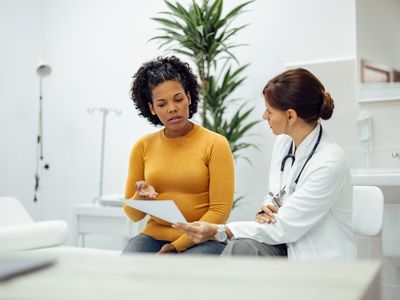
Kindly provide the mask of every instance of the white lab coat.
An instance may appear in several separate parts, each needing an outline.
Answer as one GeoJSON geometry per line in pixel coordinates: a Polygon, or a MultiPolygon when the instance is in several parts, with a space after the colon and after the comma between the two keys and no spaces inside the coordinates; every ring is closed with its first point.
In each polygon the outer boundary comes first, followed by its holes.
{"type": "MultiPolygon", "coordinates": [[[[288,247],[288,260],[352,260],[356,258],[356,245],[352,227],[352,184],[350,172],[346,164],[343,150],[334,142],[330,139],[324,129],[319,144],[314,154],[305,167],[294,192],[290,189],[316,142],[320,127],[319,125],[302,141],[295,154],[295,163],[291,167],[291,159],[287,161],[282,179],[282,186],[286,184],[286,193],[283,199],[283,203],[275,217],[277,224],[260,224],[254,221],[244,222],[234,222],[227,225],[234,235],[234,239],[251,238],[264,243],[272,245],[286,243],[288,247]]],[[[286,135],[278,136],[273,149],[269,179],[270,192],[277,193],[280,189],[280,180],[281,176],[280,167],[283,158],[288,152],[292,139],[286,135]]],[[[270,201],[270,197],[266,197],[264,203],[270,201]]]]}

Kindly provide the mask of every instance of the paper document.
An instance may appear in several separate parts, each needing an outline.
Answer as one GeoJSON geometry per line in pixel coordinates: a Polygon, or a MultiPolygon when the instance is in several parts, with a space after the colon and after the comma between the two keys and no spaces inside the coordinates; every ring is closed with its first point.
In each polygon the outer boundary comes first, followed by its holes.
{"type": "Polygon", "coordinates": [[[173,200],[125,200],[124,204],[144,212],[153,216],[164,220],[171,223],[181,222],[179,223],[188,223],[184,217],[181,212],[175,204],[173,200]]]}

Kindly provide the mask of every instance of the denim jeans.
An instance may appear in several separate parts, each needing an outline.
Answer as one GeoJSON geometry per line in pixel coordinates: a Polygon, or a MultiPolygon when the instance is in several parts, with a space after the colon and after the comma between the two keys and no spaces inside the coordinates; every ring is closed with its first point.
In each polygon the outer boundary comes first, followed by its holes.
{"type": "MultiPolygon", "coordinates": [[[[170,243],[170,241],[158,240],[144,234],[140,234],[130,239],[120,255],[124,255],[136,253],[157,253],[161,249],[163,245],[170,243]]],[[[215,241],[207,241],[200,244],[197,244],[191,247],[180,253],[180,255],[220,255],[224,249],[227,243],[222,243],[215,241]]]]}

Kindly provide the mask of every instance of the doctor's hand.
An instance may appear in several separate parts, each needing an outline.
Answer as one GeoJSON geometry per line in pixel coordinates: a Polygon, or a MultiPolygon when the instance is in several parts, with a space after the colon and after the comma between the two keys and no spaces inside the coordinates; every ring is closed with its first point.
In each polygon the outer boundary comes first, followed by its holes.
{"type": "Polygon", "coordinates": [[[173,224],[172,227],[186,234],[194,243],[198,244],[208,240],[213,240],[215,235],[217,231],[217,224],[212,224],[205,222],[199,221],[195,221],[197,222],[189,223],[191,224],[177,223],[173,224]]]}
{"type": "Polygon", "coordinates": [[[275,214],[278,212],[279,208],[272,204],[268,204],[264,206],[263,206],[257,214],[256,217],[256,222],[261,223],[259,224],[267,223],[271,224],[269,223],[275,224],[276,222],[275,218],[275,214]]]}
{"type": "Polygon", "coordinates": [[[165,244],[159,251],[158,253],[157,251],[157,255],[160,254],[173,253],[177,253],[177,251],[174,245],[170,243],[169,244],[165,244]]]}
{"type": "Polygon", "coordinates": [[[150,185],[144,181],[137,181],[135,184],[138,196],[143,199],[151,200],[155,200],[158,194],[155,190],[153,186],[150,185]]]}

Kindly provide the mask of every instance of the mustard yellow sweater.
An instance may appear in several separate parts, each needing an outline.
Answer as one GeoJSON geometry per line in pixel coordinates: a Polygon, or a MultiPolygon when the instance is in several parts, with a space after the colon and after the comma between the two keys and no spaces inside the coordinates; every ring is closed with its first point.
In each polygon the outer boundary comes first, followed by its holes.
{"type": "MultiPolygon", "coordinates": [[[[155,188],[158,193],[157,200],[174,200],[188,222],[199,221],[204,221],[221,224],[226,222],[232,209],[234,189],[234,167],[232,155],[227,140],[222,136],[206,129],[195,123],[193,129],[185,136],[172,139],[166,137],[163,130],[144,136],[136,142],[131,153],[125,193],[125,199],[139,199],[136,193],[135,181],[144,180],[155,188]]],[[[141,233],[145,234],[159,240],[171,241],[179,252],[183,251],[192,246],[193,242],[184,234],[171,227],[169,223],[154,217],[150,217],[141,233]]],[[[135,222],[144,218],[146,214],[128,206],[124,206],[124,210],[128,217],[135,222]]]]}

